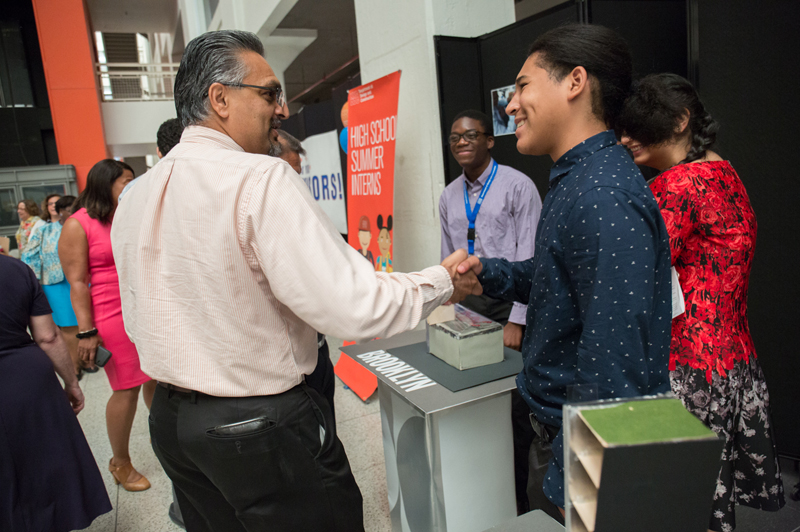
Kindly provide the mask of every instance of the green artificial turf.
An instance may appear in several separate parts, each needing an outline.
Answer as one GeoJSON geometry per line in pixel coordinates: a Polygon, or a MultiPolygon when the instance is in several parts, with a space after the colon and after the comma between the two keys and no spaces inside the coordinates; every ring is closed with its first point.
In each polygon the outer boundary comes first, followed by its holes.
{"type": "Polygon", "coordinates": [[[588,409],[581,411],[582,416],[593,430],[609,445],[631,445],[662,441],[709,438],[715,434],[692,414],[686,410],[678,398],[632,401],[608,408],[588,409]]]}

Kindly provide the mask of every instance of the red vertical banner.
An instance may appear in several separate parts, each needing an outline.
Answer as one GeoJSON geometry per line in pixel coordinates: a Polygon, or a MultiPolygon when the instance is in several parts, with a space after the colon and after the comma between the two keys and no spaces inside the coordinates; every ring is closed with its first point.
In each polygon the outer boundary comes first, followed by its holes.
{"type": "Polygon", "coordinates": [[[347,140],[348,210],[348,242],[359,251],[377,271],[393,272],[392,250],[394,219],[393,215],[395,139],[399,91],[400,70],[379,79],[350,90],[348,96],[347,140]]]}

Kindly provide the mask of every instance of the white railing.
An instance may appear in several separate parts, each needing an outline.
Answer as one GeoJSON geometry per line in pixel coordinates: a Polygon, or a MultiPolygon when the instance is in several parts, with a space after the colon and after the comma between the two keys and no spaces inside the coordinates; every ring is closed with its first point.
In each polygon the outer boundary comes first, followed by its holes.
{"type": "Polygon", "coordinates": [[[102,91],[103,101],[161,101],[174,100],[173,90],[175,77],[180,64],[174,63],[144,64],[134,63],[96,63],[96,71],[102,91]]]}

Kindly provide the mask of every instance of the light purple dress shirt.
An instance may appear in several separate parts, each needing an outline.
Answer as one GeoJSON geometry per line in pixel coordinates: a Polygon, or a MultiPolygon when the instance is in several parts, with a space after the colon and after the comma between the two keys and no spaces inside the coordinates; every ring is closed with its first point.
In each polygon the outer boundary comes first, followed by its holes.
{"type": "MultiPolygon", "coordinates": [[[[502,258],[512,261],[522,261],[531,258],[534,253],[534,242],[537,224],[541,213],[542,204],[540,196],[532,180],[524,174],[508,166],[498,165],[498,171],[492,184],[486,195],[476,220],[475,256],[489,258],[502,258]]],[[[466,180],[464,173],[446,187],[440,198],[439,207],[441,226],[441,254],[442,260],[460,248],[467,249],[467,237],[468,223],[464,201],[464,183],[467,183],[470,205],[472,209],[492,169],[492,161],[473,184],[466,180]]],[[[526,305],[515,301],[509,317],[510,322],[525,325],[526,305]]]]}

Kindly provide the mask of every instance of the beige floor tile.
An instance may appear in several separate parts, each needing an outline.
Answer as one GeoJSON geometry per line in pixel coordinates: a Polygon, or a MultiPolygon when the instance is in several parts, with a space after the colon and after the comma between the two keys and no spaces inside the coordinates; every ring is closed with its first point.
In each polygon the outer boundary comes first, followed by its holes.
{"type": "Polygon", "coordinates": [[[353,472],[370,468],[377,464],[384,464],[384,457],[382,443],[380,413],[375,413],[339,423],[337,422],[338,435],[344,446],[353,472]]]}
{"type": "MultiPolygon", "coordinates": [[[[112,511],[96,518],[89,527],[81,530],[85,532],[111,532],[115,531],[116,515],[116,510],[112,510],[112,511]]],[[[112,499],[112,506],[115,501],[112,499]]]]}
{"type": "Polygon", "coordinates": [[[362,493],[365,530],[369,532],[391,532],[391,522],[389,516],[389,507],[384,464],[382,462],[371,467],[354,473],[358,485],[362,493]]]}
{"type": "Polygon", "coordinates": [[[107,377],[104,370],[100,369],[98,372],[90,374],[88,373],[84,373],[82,378],[80,384],[85,394],[87,390],[92,391],[96,389],[106,389],[110,390],[110,388],[107,377]]]}

